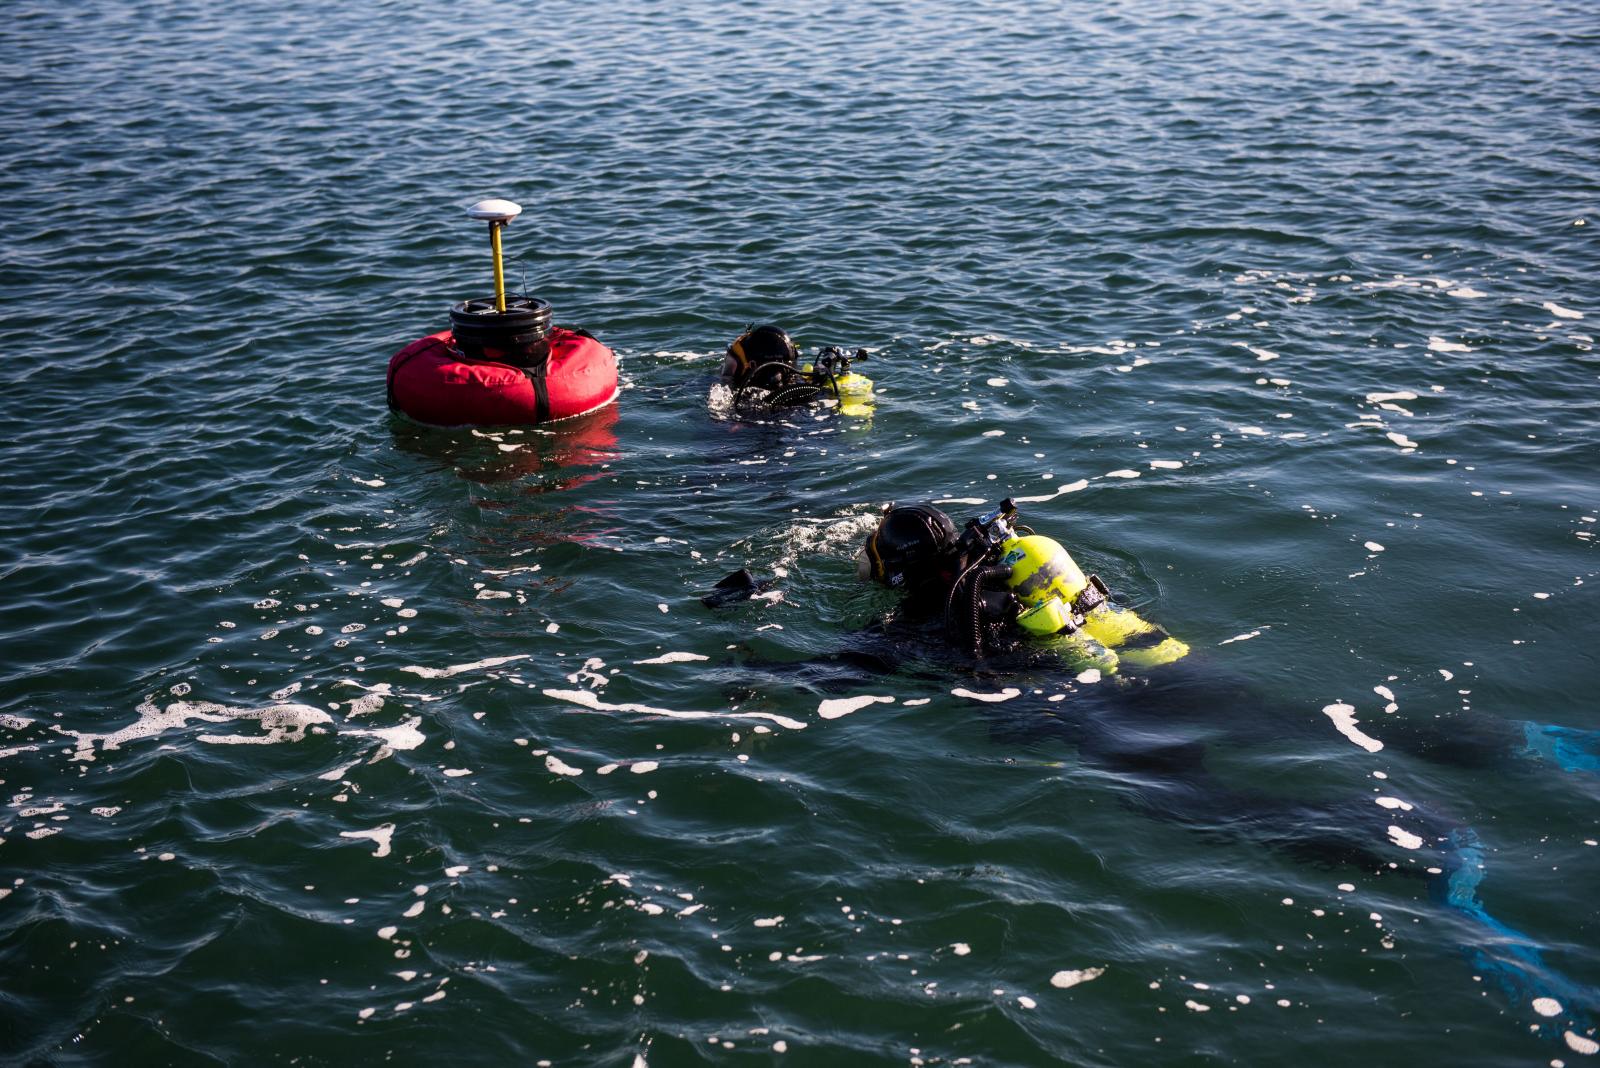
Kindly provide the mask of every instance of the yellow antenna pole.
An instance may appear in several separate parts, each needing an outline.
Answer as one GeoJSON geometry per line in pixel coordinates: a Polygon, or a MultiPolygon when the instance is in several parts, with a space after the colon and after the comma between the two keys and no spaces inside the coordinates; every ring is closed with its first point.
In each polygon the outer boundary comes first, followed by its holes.
{"type": "Polygon", "coordinates": [[[502,253],[501,230],[505,224],[501,222],[490,222],[489,227],[493,259],[496,305],[497,312],[506,312],[506,305],[502,253]]]}
{"type": "Polygon", "coordinates": [[[494,263],[494,273],[496,310],[503,314],[506,310],[501,231],[506,225],[521,213],[521,207],[513,202],[501,199],[491,199],[478,202],[468,209],[469,218],[488,222],[494,263]]]}

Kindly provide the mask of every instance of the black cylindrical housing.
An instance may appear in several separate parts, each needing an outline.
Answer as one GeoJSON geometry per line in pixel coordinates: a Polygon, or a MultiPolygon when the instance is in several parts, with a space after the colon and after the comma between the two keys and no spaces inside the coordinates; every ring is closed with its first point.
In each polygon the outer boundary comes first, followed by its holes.
{"type": "Polygon", "coordinates": [[[549,350],[548,338],[552,321],[552,305],[542,298],[507,295],[505,312],[498,311],[493,297],[464,301],[451,307],[450,315],[455,343],[466,359],[525,364],[532,364],[544,358],[549,350]]]}

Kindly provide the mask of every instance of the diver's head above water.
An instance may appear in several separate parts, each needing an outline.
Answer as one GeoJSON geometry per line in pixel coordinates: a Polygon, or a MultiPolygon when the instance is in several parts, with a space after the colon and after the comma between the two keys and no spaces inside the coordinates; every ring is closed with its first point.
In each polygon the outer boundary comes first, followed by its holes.
{"type": "Polygon", "coordinates": [[[915,588],[936,580],[947,583],[954,578],[959,548],[959,532],[950,517],[930,503],[889,507],[874,532],[869,534],[857,559],[857,576],[863,581],[871,581],[893,588],[915,588]]]}
{"type": "Polygon", "coordinates": [[[736,390],[751,387],[770,390],[782,384],[786,376],[798,366],[799,352],[788,333],[779,326],[769,324],[750,327],[729,344],[721,376],[736,390]]]}

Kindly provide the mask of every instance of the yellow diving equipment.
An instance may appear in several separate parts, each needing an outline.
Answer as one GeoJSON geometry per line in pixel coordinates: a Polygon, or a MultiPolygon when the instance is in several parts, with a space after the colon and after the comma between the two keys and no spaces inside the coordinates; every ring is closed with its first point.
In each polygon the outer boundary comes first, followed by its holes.
{"type": "Polygon", "coordinates": [[[833,397],[838,401],[840,413],[854,417],[863,417],[871,415],[875,401],[872,380],[856,372],[847,370],[841,374],[829,374],[826,369],[820,374],[812,363],[806,363],[799,368],[803,374],[812,375],[824,397],[833,397]]]}
{"type": "Polygon", "coordinates": [[[1023,606],[1016,623],[1033,636],[1065,638],[1093,653],[1096,646],[1109,655],[1113,672],[1119,663],[1144,668],[1177,661],[1189,652],[1188,646],[1130,610],[1111,604],[1108,587],[1096,576],[1086,576],[1060,543],[1039,534],[1007,537],[1000,545],[1001,565],[1011,568],[1005,584],[1023,606]]]}

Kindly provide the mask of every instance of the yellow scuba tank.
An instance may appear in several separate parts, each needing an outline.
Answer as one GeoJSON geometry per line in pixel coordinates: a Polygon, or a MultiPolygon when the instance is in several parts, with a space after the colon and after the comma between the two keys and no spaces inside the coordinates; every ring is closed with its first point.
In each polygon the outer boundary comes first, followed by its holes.
{"type": "Polygon", "coordinates": [[[1023,606],[1016,623],[1033,636],[1065,638],[1077,646],[1098,645],[1111,656],[1113,666],[1125,664],[1137,667],[1150,667],[1175,661],[1188,653],[1188,646],[1132,611],[1112,604],[1105,586],[1096,576],[1087,576],[1059,543],[1040,534],[1008,537],[1000,546],[1002,565],[1010,568],[1007,585],[1023,606]]]}
{"type": "Polygon", "coordinates": [[[825,369],[820,374],[813,363],[805,363],[800,368],[802,373],[814,376],[824,395],[835,398],[839,403],[839,412],[854,417],[863,417],[872,414],[875,401],[872,380],[861,374],[850,371],[835,375],[828,374],[825,369]]]}

